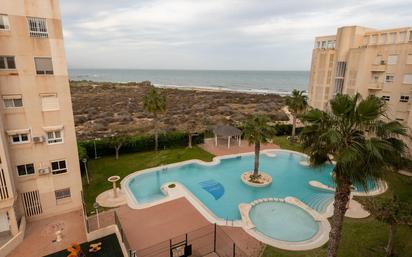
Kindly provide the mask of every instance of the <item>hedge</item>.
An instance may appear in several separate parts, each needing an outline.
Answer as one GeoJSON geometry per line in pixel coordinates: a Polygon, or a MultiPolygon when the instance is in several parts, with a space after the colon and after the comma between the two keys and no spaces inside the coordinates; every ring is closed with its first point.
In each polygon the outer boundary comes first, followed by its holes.
{"type": "MultiPolygon", "coordinates": [[[[282,136],[286,135],[289,136],[292,134],[292,130],[293,126],[290,124],[277,124],[274,126],[276,130],[276,136],[282,136]]],[[[303,127],[296,127],[296,134],[299,134],[303,129],[303,127]]]]}
{"type": "MultiPolygon", "coordinates": [[[[127,136],[127,142],[120,148],[120,154],[125,153],[131,153],[147,151],[154,150],[155,146],[155,142],[154,135],[144,135],[140,136],[127,136]]],[[[97,141],[91,140],[83,141],[79,142],[79,148],[84,148],[88,156],[91,157],[95,155],[94,142],[96,145],[96,151],[98,156],[109,155],[115,155],[115,150],[110,144],[108,139],[95,140],[97,141]]],[[[188,133],[178,132],[171,132],[167,133],[159,134],[159,149],[171,148],[186,147],[188,144],[188,133]]],[[[192,145],[200,144],[204,142],[204,138],[203,134],[197,134],[192,136],[192,145]]]]}

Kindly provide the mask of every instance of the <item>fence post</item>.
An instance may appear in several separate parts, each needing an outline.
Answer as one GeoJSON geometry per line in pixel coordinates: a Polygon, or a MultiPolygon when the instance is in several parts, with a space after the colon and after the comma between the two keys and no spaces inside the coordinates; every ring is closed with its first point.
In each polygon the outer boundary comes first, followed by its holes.
{"type": "Polygon", "coordinates": [[[216,252],[216,248],[217,234],[217,226],[215,222],[214,224],[214,249],[213,247],[214,250],[212,251],[216,252]]]}
{"type": "Polygon", "coordinates": [[[236,245],[237,244],[233,243],[233,257],[237,256],[236,255],[236,245]]]}

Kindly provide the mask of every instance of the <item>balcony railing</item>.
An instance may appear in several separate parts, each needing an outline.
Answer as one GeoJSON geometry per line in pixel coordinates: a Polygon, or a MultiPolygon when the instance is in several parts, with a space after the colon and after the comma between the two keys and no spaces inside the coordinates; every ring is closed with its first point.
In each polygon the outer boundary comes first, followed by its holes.
{"type": "Polygon", "coordinates": [[[382,90],[384,85],[384,83],[382,82],[372,82],[368,85],[368,89],[371,90],[382,90]]]}
{"type": "Polygon", "coordinates": [[[0,169],[0,200],[6,200],[10,198],[9,190],[7,186],[5,174],[3,169],[0,169]]]}

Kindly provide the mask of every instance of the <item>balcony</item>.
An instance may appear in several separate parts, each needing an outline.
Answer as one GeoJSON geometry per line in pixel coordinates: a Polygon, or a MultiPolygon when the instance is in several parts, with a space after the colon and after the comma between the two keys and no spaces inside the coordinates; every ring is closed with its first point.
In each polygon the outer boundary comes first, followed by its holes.
{"type": "Polygon", "coordinates": [[[372,64],[371,71],[374,72],[385,72],[386,70],[386,65],[381,63],[382,64],[372,64]]]}
{"type": "Polygon", "coordinates": [[[372,82],[368,84],[368,90],[382,90],[384,85],[384,83],[382,82],[372,82]]]}

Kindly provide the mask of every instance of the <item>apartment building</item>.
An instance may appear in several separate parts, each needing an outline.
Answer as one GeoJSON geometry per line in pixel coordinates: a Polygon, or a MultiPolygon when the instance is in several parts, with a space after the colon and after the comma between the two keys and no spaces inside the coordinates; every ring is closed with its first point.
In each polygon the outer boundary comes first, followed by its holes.
{"type": "Polygon", "coordinates": [[[316,37],[312,57],[309,92],[309,102],[311,106],[321,109],[326,109],[331,98],[338,93],[353,95],[359,93],[364,97],[371,95],[379,96],[388,103],[389,117],[397,120],[412,128],[412,27],[378,30],[370,28],[355,26],[338,28],[336,35],[316,37]]]}
{"type": "Polygon", "coordinates": [[[82,208],[81,187],[81,180],[70,93],[64,48],[62,29],[58,0],[0,0],[0,240],[3,244],[17,233],[19,221],[23,218],[29,220],[39,219],[82,208]]]}

